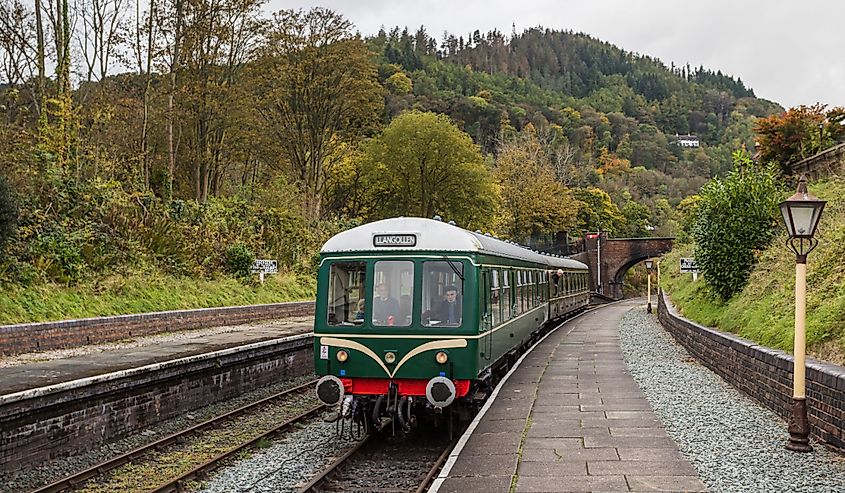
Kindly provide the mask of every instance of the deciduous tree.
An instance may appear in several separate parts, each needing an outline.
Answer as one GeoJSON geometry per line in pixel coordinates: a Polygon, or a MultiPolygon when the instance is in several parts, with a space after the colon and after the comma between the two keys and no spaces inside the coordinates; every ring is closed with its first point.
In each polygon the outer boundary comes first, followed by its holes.
{"type": "Polygon", "coordinates": [[[817,104],[812,106],[802,106],[791,108],[784,113],[759,119],[754,130],[757,134],[757,141],[759,145],[760,159],[764,162],[777,162],[785,173],[791,173],[790,165],[830,146],[845,137],[845,125],[841,125],[845,118],[845,108],[839,107],[826,111],[826,105],[817,104]]]}
{"type": "Polygon", "coordinates": [[[494,175],[501,191],[502,212],[497,230],[515,239],[523,240],[534,234],[553,234],[569,230],[575,226],[577,205],[569,189],[556,180],[551,157],[542,146],[530,123],[521,134],[508,142],[501,144],[494,175]]]}
{"type": "Polygon", "coordinates": [[[428,217],[439,215],[467,228],[488,228],[491,224],[498,200],[498,193],[489,171],[485,166],[479,149],[467,134],[460,131],[446,116],[425,112],[412,111],[399,116],[384,130],[383,134],[371,141],[365,148],[362,159],[364,171],[362,183],[366,186],[367,207],[366,214],[370,220],[398,215],[428,217]]]}
{"type": "Polygon", "coordinates": [[[261,112],[278,142],[284,159],[276,163],[281,167],[287,163],[305,193],[307,216],[313,220],[319,218],[326,185],[327,168],[331,167],[338,147],[370,132],[377,123],[384,103],[383,91],[376,77],[377,72],[370,53],[358,35],[353,33],[351,23],[335,12],[322,8],[314,8],[307,12],[287,10],[276,13],[256,88],[261,98],[261,112]]]}

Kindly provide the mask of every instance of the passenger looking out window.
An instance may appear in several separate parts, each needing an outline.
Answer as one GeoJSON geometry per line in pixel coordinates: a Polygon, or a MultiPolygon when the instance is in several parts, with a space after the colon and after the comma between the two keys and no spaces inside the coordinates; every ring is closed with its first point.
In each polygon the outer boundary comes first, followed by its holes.
{"type": "Polygon", "coordinates": [[[358,300],[357,307],[357,311],[355,315],[355,321],[356,323],[364,321],[365,300],[366,299],[362,298],[358,300]]]}

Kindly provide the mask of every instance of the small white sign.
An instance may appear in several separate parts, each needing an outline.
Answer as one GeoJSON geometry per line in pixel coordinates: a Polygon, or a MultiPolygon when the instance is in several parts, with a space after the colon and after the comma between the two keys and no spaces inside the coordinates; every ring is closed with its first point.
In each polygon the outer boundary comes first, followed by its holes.
{"type": "Polygon", "coordinates": [[[328,360],[329,358],[329,347],[325,345],[321,345],[320,348],[320,359],[323,360],[328,360]]]}
{"type": "Polygon", "coordinates": [[[251,269],[253,273],[278,274],[278,269],[277,260],[261,259],[256,259],[253,264],[251,269]]]}
{"type": "Polygon", "coordinates": [[[680,273],[699,273],[694,258],[680,258],[680,273]]]}

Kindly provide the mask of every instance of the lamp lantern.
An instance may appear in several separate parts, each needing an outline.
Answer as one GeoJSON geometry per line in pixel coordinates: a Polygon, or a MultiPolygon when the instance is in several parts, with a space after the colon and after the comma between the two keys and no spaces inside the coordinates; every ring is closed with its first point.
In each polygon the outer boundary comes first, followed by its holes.
{"type": "Polygon", "coordinates": [[[815,248],[818,241],[814,237],[823,210],[826,202],[819,199],[808,193],[806,177],[800,177],[796,193],[787,199],[780,203],[780,210],[789,235],[788,244],[798,257],[803,257],[806,262],[806,255],[815,248]]]}

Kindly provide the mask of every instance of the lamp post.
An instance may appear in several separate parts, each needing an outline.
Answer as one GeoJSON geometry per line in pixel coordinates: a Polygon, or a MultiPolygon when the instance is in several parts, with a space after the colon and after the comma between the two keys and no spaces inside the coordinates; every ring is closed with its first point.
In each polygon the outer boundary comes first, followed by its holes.
{"type": "Polygon", "coordinates": [[[653,260],[649,258],[649,259],[645,260],[645,266],[648,272],[647,293],[648,300],[647,305],[647,313],[652,313],[651,292],[651,275],[653,268],[654,263],[653,260]]]}
{"type": "Polygon", "coordinates": [[[801,175],[796,194],[779,204],[789,237],[787,243],[796,256],[795,312],[794,361],[793,390],[793,409],[788,429],[790,436],[786,449],[798,452],[809,452],[813,449],[809,444],[809,425],[807,415],[805,388],[805,355],[806,323],[805,319],[806,305],[806,258],[819,242],[814,237],[825,203],[807,192],[807,179],[801,175]]]}
{"type": "Polygon", "coordinates": [[[820,153],[823,149],[823,132],[824,124],[820,122],[818,125],[819,131],[819,151],[820,153]]]}

